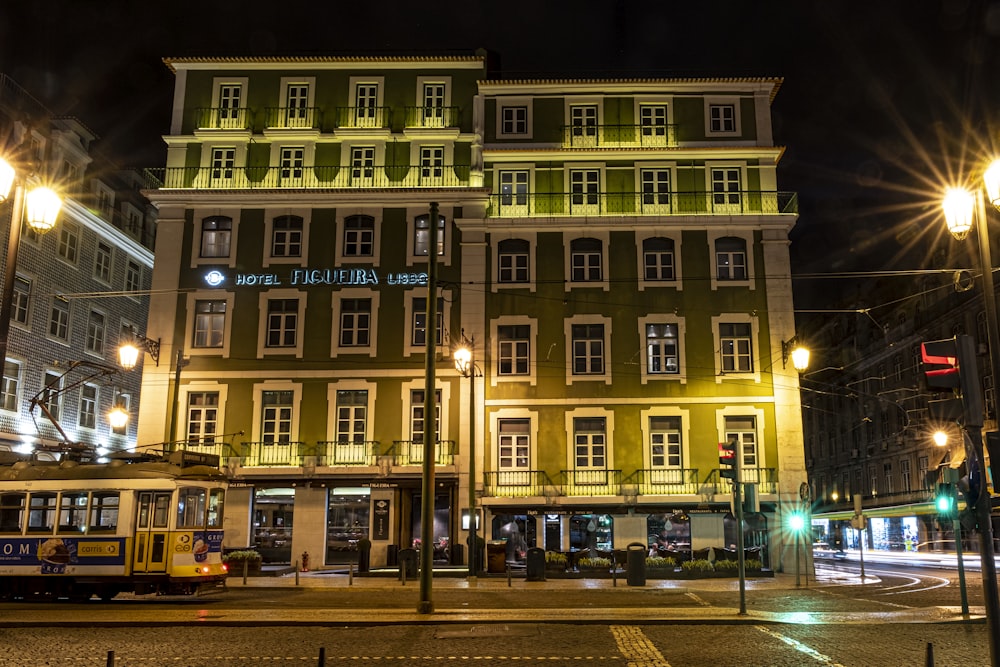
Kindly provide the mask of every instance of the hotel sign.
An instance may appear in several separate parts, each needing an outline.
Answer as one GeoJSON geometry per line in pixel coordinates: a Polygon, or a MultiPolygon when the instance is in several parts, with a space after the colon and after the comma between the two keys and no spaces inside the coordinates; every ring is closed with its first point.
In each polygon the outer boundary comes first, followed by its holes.
{"type": "Polygon", "coordinates": [[[340,268],[324,269],[307,269],[297,268],[283,273],[269,272],[251,273],[237,272],[231,278],[220,270],[211,270],[204,277],[205,283],[211,287],[222,287],[230,284],[235,287],[318,286],[372,286],[381,284],[407,286],[428,286],[428,274],[424,272],[389,272],[381,274],[375,269],[340,268]]]}

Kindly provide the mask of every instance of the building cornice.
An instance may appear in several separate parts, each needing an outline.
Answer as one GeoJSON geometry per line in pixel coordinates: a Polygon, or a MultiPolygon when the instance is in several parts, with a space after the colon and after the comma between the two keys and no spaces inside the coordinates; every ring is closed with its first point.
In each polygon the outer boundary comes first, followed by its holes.
{"type": "Polygon", "coordinates": [[[474,56],[298,56],[277,57],[273,56],[251,57],[167,57],[162,60],[172,72],[181,70],[281,70],[304,69],[327,70],[372,69],[413,69],[417,67],[437,69],[484,69],[486,57],[474,56]]]}

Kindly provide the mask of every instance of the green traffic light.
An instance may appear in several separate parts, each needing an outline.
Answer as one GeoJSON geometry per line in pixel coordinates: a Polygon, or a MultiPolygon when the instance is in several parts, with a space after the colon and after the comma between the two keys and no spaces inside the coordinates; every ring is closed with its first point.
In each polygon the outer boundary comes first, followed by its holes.
{"type": "Polygon", "coordinates": [[[795,532],[799,532],[803,530],[805,526],[805,521],[804,516],[800,513],[797,512],[792,514],[789,519],[789,528],[795,532]]]}

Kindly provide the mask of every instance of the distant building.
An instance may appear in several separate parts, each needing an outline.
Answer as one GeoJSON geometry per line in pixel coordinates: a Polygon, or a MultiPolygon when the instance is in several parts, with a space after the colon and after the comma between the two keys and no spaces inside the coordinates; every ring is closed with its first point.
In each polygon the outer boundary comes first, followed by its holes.
{"type": "MultiPolygon", "coordinates": [[[[56,117],[12,80],[0,73],[0,134],[4,139],[3,156],[26,176],[28,185],[48,184],[63,197],[63,207],[54,230],[38,235],[25,226],[20,239],[9,345],[0,394],[0,450],[35,451],[37,456],[57,458],[68,442],[99,450],[133,449],[136,441],[136,422],[141,373],[102,373],[117,366],[118,341],[132,330],[144,332],[148,307],[148,290],[152,275],[156,212],[141,193],[143,182],[136,173],[120,171],[93,149],[97,136],[76,118],[56,117]],[[129,411],[132,419],[120,433],[111,428],[106,416],[117,402],[129,411]],[[58,424],[47,418],[38,403],[43,404],[58,424]]],[[[0,204],[1,242],[6,249],[13,206],[0,204]]]]}
{"type": "Polygon", "coordinates": [[[805,484],[797,374],[781,353],[794,334],[787,233],[797,218],[795,196],[778,191],[774,173],[783,149],[773,144],[770,108],[778,79],[512,80],[489,78],[485,56],[451,57],[184,58],[167,60],[177,79],[166,167],[148,194],[160,211],[149,334],[162,340],[164,364],[144,368],[139,440],[221,455],[234,482],[227,501],[227,546],[256,546],[270,560],[289,562],[309,551],[314,563],[338,563],[362,536],[373,541],[373,564],[386,564],[419,537],[423,440],[436,439],[435,554],[461,563],[468,536],[468,460],[475,455],[482,533],[508,559],[522,559],[528,547],[603,555],[635,541],[681,552],[736,544],[730,483],[719,476],[718,443],[737,439],[747,485],[748,540],[774,568],[786,557],[782,520],[805,484]],[[435,416],[424,414],[427,253],[436,251],[440,268],[435,416]],[[450,356],[465,337],[475,342],[475,402],[450,356]],[[428,203],[438,202],[441,218],[431,221],[428,203]],[[475,415],[475,442],[469,443],[470,415],[475,415]]]}

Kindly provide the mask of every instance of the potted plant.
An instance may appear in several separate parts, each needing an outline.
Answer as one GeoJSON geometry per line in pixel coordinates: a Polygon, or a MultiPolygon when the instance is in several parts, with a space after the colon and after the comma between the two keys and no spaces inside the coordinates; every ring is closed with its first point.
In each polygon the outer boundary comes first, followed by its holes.
{"type": "Polygon", "coordinates": [[[611,565],[611,561],[609,558],[599,557],[586,557],[578,559],[577,563],[578,569],[582,571],[598,572],[602,571],[606,573],[610,571],[611,565]]]}
{"type": "Polygon", "coordinates": [[[551,571],[560,572],[565,571],[568,563],[568,559],[566,555],[560,552],[554,551],[546,551],[545,555],[546,559],[546,569],[551,571]]]}
{"type": "Polygon", "coordinates": [[[228,572],[232,575],[241,575],[245,572],[249,575],[259,575],[261,570],[262,557],[260,553],[252,549],[239,550],[231,551],[223,555],[223,561],[228,568],[228,572]]]}
{"type": "Polygon", "coordinates": [[[672,575],[676,568],[677,564],[674,558],[670,557],[647,556],[645,560],[646,569],[648,573],[662,578],[663,577],[672,575]]]}

